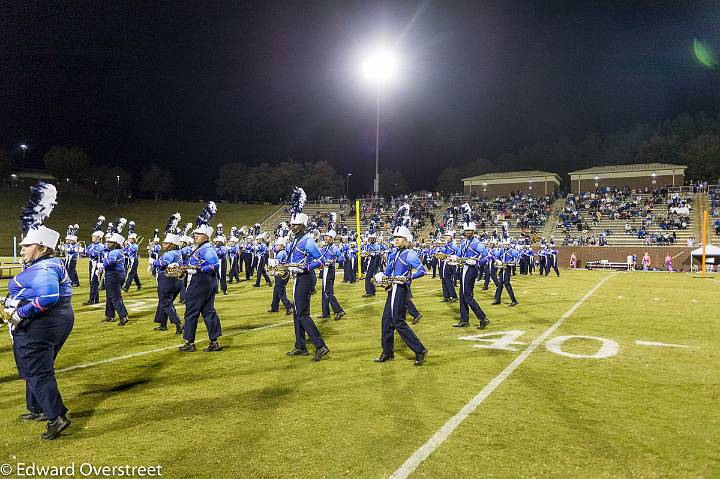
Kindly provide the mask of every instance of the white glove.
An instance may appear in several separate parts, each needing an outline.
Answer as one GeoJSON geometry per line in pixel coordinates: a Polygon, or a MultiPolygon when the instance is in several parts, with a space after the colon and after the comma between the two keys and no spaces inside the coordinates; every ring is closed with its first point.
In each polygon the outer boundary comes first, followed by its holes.
{"type": "Polygon", "coordinates": [[[7,308],[6,307],[5,312],[9,314],[12,313],[11,319],[8,320],[8,324],[9,323],[15,328],[26,318],[21,318],[17,312],[17,310],[12,308],[7,308]]]}
{"type": "Polygon", "coordinates": [[[465,263],[470,266],[475,266],[477,263],[475,259],[467,259],[465,263]]]}
{"type": "Polygon", "coordinates": [[[173,269],[178,267],[180,265],[177,263],[170,263],[168,266],[168,268],[172,268],[173,269]]]}
{"type": "Polygon", "coordinates": [[[448,259],[449,259],[450,262],[457,262],[458,258],[458,256],[454,254],[452,255],[450,255],[448,259]]]}
{"type": "Polygon", "coordinates": [[[288,269],[289,272],[294,273],[302,273],[305,271],[301,268],[296,266],[290,266],[288,269]]]}
{"type": "Polygon", "coordinates": [[[191,269],[186,269],[185,271],[188,276],[191,276],[197,273],[197,269],[193,268],[191,269]]]}
{"type": "Polygon", "coordinates": [[[9,298],[4,301],[4,305],[6,309],[14,309],[18,307],[20,303],[20,300],[12,299],[9,299],[9,298]]]}
{"type": "Polygon", "coordinates": [[[385,278],[385,277],[384,273],[380,272],[379,272],[374,275],[375,282],[376,281],[379,285],[385,278]]]}
{"type": "Polygon", "coordinates": [[[270,258],[267,263],[269,267],[276,267],[278,264],[278,260],[275,258],[270,258]]]}

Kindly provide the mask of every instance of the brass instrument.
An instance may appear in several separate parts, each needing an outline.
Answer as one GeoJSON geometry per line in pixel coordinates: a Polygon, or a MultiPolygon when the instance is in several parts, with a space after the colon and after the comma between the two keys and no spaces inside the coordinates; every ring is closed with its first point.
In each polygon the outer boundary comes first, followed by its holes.
{"type": "Polygon", "coordinates": [[[363,251],[359,253],[359,255],[361,258],[365,258],[370,256],[370,253],[366,251],[363,251]]]}
{"type": "Polygon", "coordinates": [[[12,319],[12,312],[5,311],[7,306],[7,308],[12,307],[8,304],[9,298],[8,297],[0,299],[0,325],[6,323],[10,323],[12,319]]]}
{"type": "Polygon", "coordinates": [[[200,265],[195,265],[191,266],[187,265],[181,265],[169,265],[164,272],[166,277],[171,278],[178,278],[178,279],[182,278],[186,275],[188,270],[196,270],[200,265]]]}
{"type": "Polygon", "coordinates": [[[440,261],[445,261],[448,256],[447,254],[443,253],[435,253],[434,256],[436,258],[440,261]]]}
{"type": "Polygon", "coordinates": [[[266,272],[270,275],[277,276],[284,280],[289,278],[290,274],[290,267],[302,268],[304,265],[297,263],[285,263],[283,264],[278,264],[271,266],[266,266],[266,272]]]}
{"type": "Polygon", "coordinates": [[[374,276],[370,279],[372,284],[377,287],[381,287],[386,290],[390,289],[395,283],[400,285],[407,284],[408,280],[407,276],[383,276],[382,281],[378,282],[374,276]]]}

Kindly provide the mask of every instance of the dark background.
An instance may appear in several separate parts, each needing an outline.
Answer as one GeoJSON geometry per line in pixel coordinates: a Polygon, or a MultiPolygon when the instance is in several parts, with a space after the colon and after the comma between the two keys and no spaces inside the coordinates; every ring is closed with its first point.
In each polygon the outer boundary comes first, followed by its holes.
{"type": "Polygon", "coordinates": [[[605,134],[637,122],[656,123],[684,112],[717,114],[720,97],[717,71],[701,66],[692,54],[692,40],[699,37],[711,45],[719,45],[720,2],[650,1],[615,2],[545,1],[462,2],[274,1],[255,2],[68,2],[6,3],[0,9],[0,145],[11,150],[21,142],[29,143],[28,162],[40,168],[44,152],[54,144],[82,146],[95,164],[112,164],[135,170],[154,162],[173,171],[178,186],[193,194],[213,190],[220,164],[239,161],[252,165],[263,162],[328,160],[342,174],[352,171],[351,191],[369,191],[374,170],[375,107],[373,90],[357,79],[357,51],[379,35],[398,40],[406,62],[401,81],[382,100],[381,167],[403,170],[412,189],[434,186],[441,168],[482,157],[491,158],[547,139],[577,138],[594,131],[605,134]]]}

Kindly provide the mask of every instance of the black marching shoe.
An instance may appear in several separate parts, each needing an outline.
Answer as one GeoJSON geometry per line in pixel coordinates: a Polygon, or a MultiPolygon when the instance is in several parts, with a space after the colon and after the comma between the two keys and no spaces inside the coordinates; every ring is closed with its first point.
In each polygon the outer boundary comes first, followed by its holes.
{"type": "Polygon", "coordinates": [[[461,321],[457,323],[452,325],[454,327],[458,328],[467,327],[469,326],[469,322],[467,322],[461,321]]]}
{"type": "Polygon", "coordinates": [[[488,290],[489,289],[488,286],[484,286],[480,289],[484,290],[488,290]]]}
{"type": "Polygon", "coordinates": [[[203,352],[209,352],[220,351],[223,349],[222,348],[217,341],[211,341],[207,347],[203,349],[203,352]]]}
{"type": "Polygon", "coordinates": [[[184,352],[195,352],[196,350],[195,344],[192,342],[188,342],[178,348],[179,351],[184,352]]]}
{"type": "Polygon", "coordinates": [[[107,317],[102,321],[107,322],[114,322],[115,320],[115,318],[114,317],[110,318],[107,317]]]}
{"type": "Polygon", "coordinates": [[[294,305],[292,305],[288,308],[286,308],[286,315],[290,315],[294,313],[293,312],[294,305]]]}
{"type": "Polygon", "coordinates": [[[493,305],[497,305],[501,304],[501,301],[497,300],[494,301],[490,304],[493,305]]]}
{"type": "Polygon", "coordinates": [[[122,289],[125,293],[129,293],[129,287],[128,289],[122,288],[122,289]]]}
{"type": "Polygon", "coordinates": [[[416,353],[416,358],[413,364],[416,366],[420,366],[424,363],[428,353],[427,349],[425,349],[419,353],[416,353]]]}
{"type": "Polygon", "coordinates": [[[440,301],[443,302],[449,302],[449,298],[444,298],[440,301]]]}
{"type": "Polygon", "coordinates": [[[477,329],[484,330],[492,322],[486,318],[484,318],[480,320],[480,324],[477,327],[477,329]]]}
{"type": "Polygon", "coordinates": [[[383,352],[378,358],[373,359],[373,362],[377,363],[381,363],[394,360],[395,356],[392,354],[387,355],[383,352]]]}
{"type": "Polygon", "coordinates": [[[129,321],[129,317],[127,316],[123,318],[122,317],[118,324],[118,326],[122,326],[126,325],[129,321]]]}
{"type": "Polygon", "coordinates": [[[305,350],[297,348],[294,348],[294,349],[286,353],[289,356],[307,356],[310,354],[305,350]]]}
{"type": "Polygon", "coordinates": [[[323,314],[318,317],[319,318],[325,319],[330,317],[330,315],[328,314],[323,314]]]}
{"type": "Polygon", "coordinates": [[[253,287],[260,287],[260,284],[254,284],[253,287]]]}
{"type": "Polygon", "coordinates": [[[339,320],[344,316],[347,314],[343,311],[340,311],[335,314],[334,319],[335,321],[339,320]]]}
{"type": "Polygon", "coordinates": [[[156,331],[166,331],[168,330],[167,326],[161,325],[154,327],[155,332],[156,331]]]}
{"type": "Polygon", "coordinates": [[[175,334],[177,335],[181,335],[183,332],[184,327],[182,322],[179,322],[175,324],[176,328],[176,330],[175,334]]]}
{"type": "Polygon", "coordinates": [[[420,314],[412,319],[412,323],[413,325],[419,323],[423,316],[421,313],[420,314]]]}
{"type": "Polygon", "coordinates": [[[266,283],[268,287],[272,287],[273,285],[273,283],[272,282],[268,282],[266,283]]]}
{"type": "Polygon", "coordinates": [[[50,440],[58,437],[60,433],[70,426],[71,422],[64,414],[52,420],[48,421],[47,430],[41,436],[42,439],[50,440]]]}
{"type": "Polygon", "coordinates": [[[266,312],[270,313],[274,313],[279,312],[279,309],[270,309],[266,312]]]}
{"type": "Polygon", "coordinates": [[[28,412],[30,413],[26,413],[19,416],[19,419],[23,421],[47,421],[48,419],[44,412],[28,412]]]}
{"type": "Polygon", "coordinates": [[[519,304],[518,303],[517,301],[512,301],[510,305],[509,306],[509,307],[513,307],[519,304]]]}
{"type": "Polygon", "coordinates": [[[375,296],[372,294],[366,293],[361,296],[364,298],[375,296]]]}
{"type": "Polygon", "coordinates": [[[326,355],[330,352],[329,348],[326,347],[328,346],[324,346],[316,350],[316,352],[312,358],[312,361],[316,361],[315,362],[319,361],[326,355]]]}

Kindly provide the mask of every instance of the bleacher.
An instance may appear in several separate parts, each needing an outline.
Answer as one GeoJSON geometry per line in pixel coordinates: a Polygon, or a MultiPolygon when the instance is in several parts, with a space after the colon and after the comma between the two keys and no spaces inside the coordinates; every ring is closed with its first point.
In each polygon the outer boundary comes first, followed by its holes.
{"type": "MultiPolygon", "coordinates": [[[[571,213],[570,228],[566,220],[563,226],[561,219],[556,227],[555,239],[557,243],[575,245],[576,238],[580,244],[595,245],[624,246],[653,246],[672,245],[685,246],[690,238],[696,238],[691,212],[687,217],[683,217],[685,228],[673,225],[662,228],[661,220],[667,218],[673,219],[679,215],[670,212],[667,200],[673,193],[657,196],[658,201],[652,202],[652,208],[646,209],[646,203],[654,197],[651,193],[631,192],[622,196],[611,205],[598,201],[605,207],[579,208],[576,214],[571,213]],[[583,227],[582,232],[577,228],[576,217],[583,227]],[[637,233],[643,228],[645,234],[641,239],[637,233]],[[600,240],[601,235],[605,241],[600,240]]],[[[566,213],[573,210],[572,206],[577,197],[570,194],[566,200],[566,213]]],[[[691,209],[694,198],[692,193],[682,193],[681,198],[687,201],[691,209]]]]}

